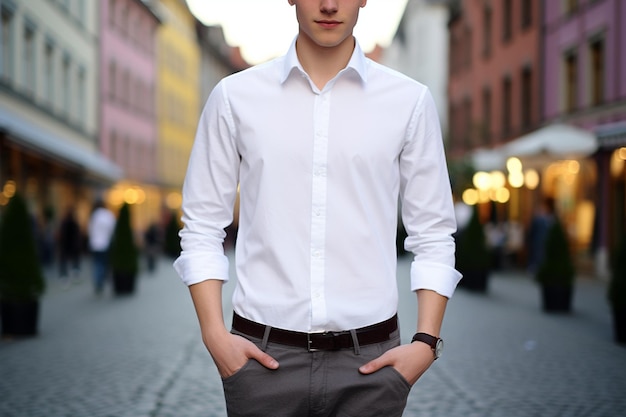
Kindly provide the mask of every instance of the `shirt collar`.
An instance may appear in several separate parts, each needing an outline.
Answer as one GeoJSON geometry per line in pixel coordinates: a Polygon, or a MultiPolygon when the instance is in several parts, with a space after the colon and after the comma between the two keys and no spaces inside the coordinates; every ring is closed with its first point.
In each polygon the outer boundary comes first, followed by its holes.
{"type": "MultiPolygon", "coordinates": [[[[367,82],[367,60],[357,40],[355,38],[355,47],[352,55],[346,67],[343,71],[352,71],[358,75],[364,83],[367,82]]],[[[296,51],[296,45],[297,35],[292,42],[290,47],[283,59],[283,66],[281,74],[280,83],[283,84],[296,69],[303,73],[307,73],[302,67],[298,59],[296,51]]]]}

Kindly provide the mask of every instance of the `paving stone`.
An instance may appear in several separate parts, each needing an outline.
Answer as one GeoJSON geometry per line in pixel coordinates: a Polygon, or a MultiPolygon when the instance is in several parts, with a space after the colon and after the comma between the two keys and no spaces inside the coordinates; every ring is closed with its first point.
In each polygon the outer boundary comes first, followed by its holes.
{"type": "MultiPolygon", "coordinates": [[[[0,340],[0,415],[4,417],[70,416],[109,417],[226,417],[221,380],[202,342],[188,291],[173,272],[170,259],[162,259],[155,275],[141,275],[137,293],[131,297],[94,296],[91,286],[88,261],[82,268],[83,280],[67,288],[52,276],[42,304],[40,334],[33,339],[0,340]]],[[[549,315],[540,311],[539,292],[533,281],[523,273],[503,272],[492,276],[487,294],[475,294],[460,288],[449,303],[442,332],[446,344],[444,355],[417,383],[410,393],[404,417],[557,417],[615,417],[623,415],[626,408],[626,348],[613,343],[611,316],[606,300],[606,283],[587,279],[577,280],[573,314],[549,315]]],[[[408,260],[399,261],[400,319],[403,342],[408,342],[415,329],[415,296],[408,291],[408,260]]],[[[229,310],[229,296],[235,280],[226,285],[225,307],[229,310]]]]}

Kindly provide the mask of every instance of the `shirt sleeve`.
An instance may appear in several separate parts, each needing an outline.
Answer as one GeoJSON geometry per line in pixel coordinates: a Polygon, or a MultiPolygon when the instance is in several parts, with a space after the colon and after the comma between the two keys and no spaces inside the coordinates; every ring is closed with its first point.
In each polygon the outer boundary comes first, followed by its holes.
{"type": "Polygon", "coordinates": [[[194,142],[190,156],[182,193],[183,200],[182,207],[181,253],[174,263],[174,268],[187,286],[209,279],[229,280],[229,263],[224,251],[223,241],[226,235],[225,228],[233,221],[233,212],[237,191],[240,158],[235,141],[235,129],[224,79],[214,89],[209,97],[201,114],[194,142]]]}
{"type": "Polygon", "coordinates": [[[408,235],[405,241],[405,248],[415,256],[411,265],[411,289],[415,291],[421,289],[433,290],[448,298],[452,296],[462,274],[455,270],[455,245],[453,234],[456,230],[456,226],[450,182],[446,163],[439,119],[434,101],[429,90],[424,88],[415,108],[411,121],[408,127],[405,145],[400,156],[402,219],[408,235]]]}

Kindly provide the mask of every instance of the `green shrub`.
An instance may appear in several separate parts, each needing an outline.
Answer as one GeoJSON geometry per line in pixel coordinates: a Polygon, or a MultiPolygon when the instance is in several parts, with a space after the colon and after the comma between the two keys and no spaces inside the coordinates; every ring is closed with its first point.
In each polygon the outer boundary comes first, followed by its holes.
{"type": "Polygon", "coordinates": [[[131,227],[130,210],[129,205],[125,203],[121,208],[119,214],[116,224],[110,248],[110,259],[112,272],[121,272],[127,274],[137,274],[139,267],[139,249],[135,241],[131,227]]]}
{"type": "Polygon", "coordinates": [[[573,286],[575,278],[575,267],[573,262],[567,237],[563,225],[556,217],[548,229],[545,245],[543,258],[537,269],[536,280],[540,283],[545,285],[568,286],[573,286]]]}
{"type": "Polygon", "coordinates": [[[166,226],[165,237],[165,246],[164,250],[167,255],[171,257],[179,257],[181,250],[181,240],[179,234],[181,228],[181,224],[178,219],[177,212],[172,212],[170,219],[166,226]]]}
{"type": "Polygon", "coordinates": [[[484,228],[480,221],[477,207],[474,205],[472,215],[467,225],[458,238],[456,254],[456,268],[462,273],[469,271],[486,271],[491,269],[491,255],[487,246],[486,238],[484,228]]]}
{"type": "Polygon", "coordinates": [[[608,295],[609,301],[612,307],[621,309],[626,307],[626,233],[622,233],[621,240],[612,257],[611,268],[611,276],[608,288],[608,295]]]}
{"type": "Polygon", "coordinates": [[[45,281],[37,251],[34,230],[34,224],[26,203],[21,195],[17,194],[12,197],[7,206],[0,229],[0,299],[15,301],[30,301],[37,300],[45,290],[45,281]]]}

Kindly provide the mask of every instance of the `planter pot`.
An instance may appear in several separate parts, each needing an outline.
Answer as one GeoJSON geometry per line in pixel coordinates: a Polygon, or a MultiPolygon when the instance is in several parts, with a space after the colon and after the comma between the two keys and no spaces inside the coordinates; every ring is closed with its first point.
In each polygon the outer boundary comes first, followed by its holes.
{"type": "Polygon", "coordinates": [[[543,310],[547,312],[561,312],[566,313],[571,311],[571,302],[573,294],[573,286],[566,286],[542,285],[542,286],[542,302],[543,310]]]}
{"type": "Polygon", "coordinates": [[[471,270],[469,271],[462,271],[463,277],[459,283],[460,286],[469,290],[477,292],[487,292],[488,283],[489,271],[485,270],[471,270]]]}
{"type": "Polygon", "coordinates": [[[616,342],[622,344],[626,344],[626,307],[612,309],[613,315],[614,334],[616,342]]]}
{"type": "Polygon", "coordinates": [[[120,295],[125,295],[134,293],[135,289],[136,277],[136,273],[129,273],[117,271],[113,271],[113,290],[115,294],[120,295]]]}
{"type": "Polygon", "coordinates": [[[39,300],[23,301],[18,301],[2,300],[0,303],[0,309],[2,332],[2,336],[33,336],[37,334],[38,327],[39,305],[39,300]]]}

